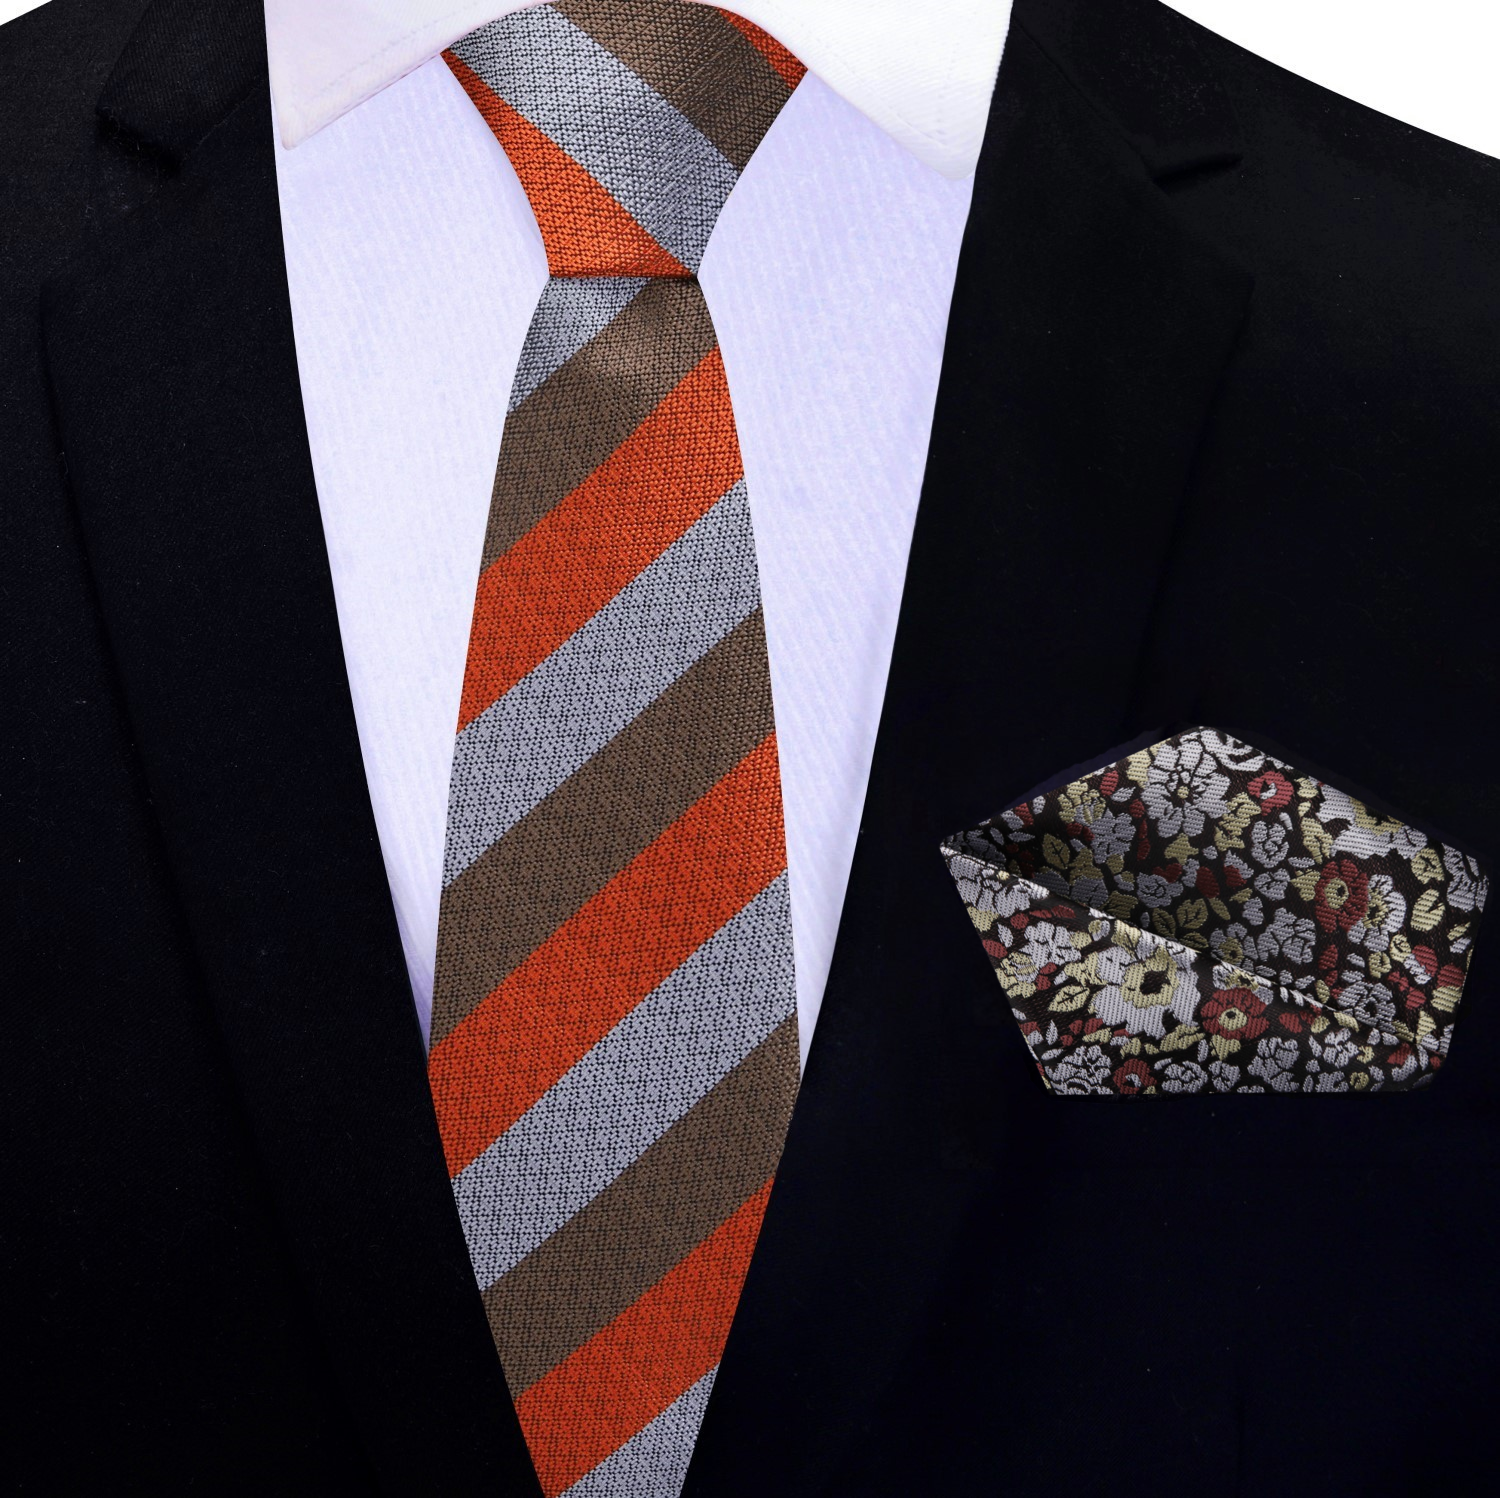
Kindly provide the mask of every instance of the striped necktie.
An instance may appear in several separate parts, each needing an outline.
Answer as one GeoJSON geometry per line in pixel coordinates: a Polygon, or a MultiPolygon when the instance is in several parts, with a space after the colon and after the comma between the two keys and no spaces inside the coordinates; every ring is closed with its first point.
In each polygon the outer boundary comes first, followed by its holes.
{"type": "Polygon", "coordinates": [[[540,225],[551,273],[523,348],[503,432],[473,616],[450,787],[429,1074],[459,1213],[497,1348],[544,1493],[676,1495],[680,1490],[759,1229],[799,1078],[794,976],[778,760],[750,510],[721,355],[695,272],[724,199],[804,69],[781,46],[739,17],[681,0],[572,0],[513,13],[464,37],[444,57],[514,164],[540,225]]]}

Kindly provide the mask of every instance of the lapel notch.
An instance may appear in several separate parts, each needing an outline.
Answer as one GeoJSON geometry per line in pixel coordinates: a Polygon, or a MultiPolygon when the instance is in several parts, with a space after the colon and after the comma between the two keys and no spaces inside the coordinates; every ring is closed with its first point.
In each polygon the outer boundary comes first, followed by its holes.
{"type": "Polygon", "coordinates": [[[200,969],[296,1264],[343,1396],[390,1491],[528,1494],[537,1491],[464,1248],[427,1088],[424,1053],[364,780],[302,411],[282,246],[260,4],[159,0],[147,10],[102,93],[88,240],[43,297],[44,347],[67,473],[137,749],[200,969]]]}
{"type": "Polygon", "coordinates": [[[216,124],[228,116],[265,75],[264,36],[261,7],[234,0],[154,0],[146,8],[101,91],[96,110],[101,121],[124,136],[156,150],[179,164],[216,124]]]}
{"type": "Polygon", "coordinates": [[[1053,62],[1090,106],[1109,122],[1140,157],[1151,177],[1160,183],[1192,172],[1232,168],[1243,156],[1239,124],[1226,93],[1194,43],[1192,23],[1153,0],[1015,0],[1015,23],[1053,62]]]}

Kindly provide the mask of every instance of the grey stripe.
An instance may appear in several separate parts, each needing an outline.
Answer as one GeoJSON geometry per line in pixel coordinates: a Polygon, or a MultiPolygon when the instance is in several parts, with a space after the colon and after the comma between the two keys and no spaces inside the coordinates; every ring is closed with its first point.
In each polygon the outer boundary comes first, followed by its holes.
{"type": "Polygon", "coordinates": [[[603,278],[551,278],[545,286],[524,343],[510,397],[508,411],[513,411],[532,393],[610,323],[630,303],[646,283],[646,278],[611,277],[603,278]]]}
{"type": "Polygon", "coordinates": [[[659,94],[614,55],[548,5],[513,13],[464,37],[451,49],[509,104],[594,176],[642,227],[692,271],[696,271],[716,218],[738,177],[737,169],[686,116],[659,94]]]}
{"type": "Polygon", "coordinates": [[[573,635],[458,735],[451,776],[444,874],[445,887],[541,801],[581,767],[759,604],[753,532],[743,479],[573,635]]]}
{"type": "Polygon", "coordinates": [[[717,1364],[650,1423],[562,1494],[560,1498],[679,1498],[717,1371],[717,1364]]]}
{"type": "Polygon", "coordinates": [[[590,1202],[795,1011],[795,989],[787,879],[783,873],[692,954],[480,1156],[454,1178],[453,1186],[476,1278],[484,1288],[515,1266],[590,1202]]]}

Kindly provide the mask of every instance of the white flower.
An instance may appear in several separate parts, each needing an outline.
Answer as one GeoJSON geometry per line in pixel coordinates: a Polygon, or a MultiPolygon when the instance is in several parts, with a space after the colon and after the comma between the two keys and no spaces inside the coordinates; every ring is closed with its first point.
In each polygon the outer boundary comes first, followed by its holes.
{"type": "Polygon", "coordinates": [[[1248,1064],[1250,1073],[1259,1077],[1278,1092],[1298,1091],[1297,1083],[1290,1073],[1296,1062],[1298,1053],[1296,1044],[1289,1039],[1268,1034],[1258,1042],[1256,1058],[1248,1064]]]}
{"type": "Polygon", "coordinates": [[[1365,915],[1349,932],[1350,941],[1371,951],[1384,951],[1389,946],[1390,936],[1400,929],[1407,916],[1407,901],[1395,887],[1392,877],[1387,874],[1377,873],[1370,875],[1368,882],[1368,905],[1365,915]]]}
{"type": "Polygon", "coordinates": [[[1480,873],[1477,863],[1454,847],[1444,847],[1443,862],[1450,880],[1447,892],[1448,902],[1457,909],[1468,911],[1484,905],[1488,890],[1488,882],[1480,873]]]}
{"type": "Polygon", "coordinates": [[[977,859],[960,855],[950,859],[949,867],[962,900],[968,906],[1006,918],[1028,907],[1033,897],[1023,884],[1014,880],[1001,878],[977,859]]]}
{"type": "Polygon", "coordinates": [[[1237,1084],[1241,1075],[1239,1067],[1222,1060],[1215,1060],[1207,1070],[1216,1090],[1220,1092],[1230,1092],[1237,1084]]]}
{"type": "Polygon", "coordinates": [[[1091,823],[1092,839],[1089,849],[1096,862],[1103,863],[1110,857],[1128,852],[1135,839],[1135,827],[1129,815],[1123,812],[1116,813],[1105,810],[1091,823]]]}
{"type": "Polygon", "coordinates": [[[1315,1078],[1311,1076],[1304,1079],[1302,1091],[1306,1092],[1327,1093],[1344,1093],[1350,1091],[1350,1084],[1345,1076],[1338,1072],[1321,1072],[1315,1078]]]}
{"type": "Polygon", "coordinates": [[[1180,881],[1170,881],[1160,874],[1143,874],[1138,877],[1135,892],[1145,905],[1152,908],[1164,907],[1170,904],[1174,898],[1182,893],[1183,886],[1180,881]]]}
{"type": "Polygon", "coordinates": [[[1100,1045],[1092,1044],[1077,1049],[1048,1066],[1048,1078],[1056,1092],[1065,1095],[1078,1095],[1105,1092],[1111,1090],[1105,1085],[1111,1074],[1109,1059],[1100,1045]]]}
{"type": "Polygon", "coordinates": [[[1165,744],[1151,763],[1140,797],[1163,838],[1172,838],[1184,830],[1191,836],[1201,835],[1207,819],[1223,817],[1229,809],[1223,795],[1229,788],[1229,778],[1220,772],[1217,761],[1200,736],[1186,735],[1176,746],[1165,744]]]}
{"type": "Polygon", "coordinates": [[[1195,1093],[1201,1090],[1208,1080],[1208,1074],[1196,1063],[1187,1059],[1168,1062],[1161,1074],[1161,1087],[1167,1093],[1195,1093]]]}
{"type": "Polygon", "coordinates": [[[1199,996],[1192,972],[1192,952],[1142,932],[1133,946],[1116,944],[1093,957],[1094,972],[1105,985],[1093,998],[1091,1011],[1112,1028],[1123,1026],[1132,1034],[1146,1033],[1160,1039],[1168,1013],[1184,1024],[1195,1012],[1199,996]]]}
{"type": "Polygon", "coordinates": [[[1256,969],[1266,976],[1276,976],[1269,965],[1271,959],[1279,955],[1289,963],[1306,964],[1312,960],[1315,938],[1315,925],[1313,919],[1295,917],[1289,908],[1283,907],[1276,911],[1270,924],[1257,939],[1261,965],[1256,969]]]}
{"type": "MultiPolygon", "coordinates": [[[[1184,735],[1184,741],[1194,740],[1227,771],[1254,774],[1265,765],[1269,757],[1253,747],[1217,730],[1205,729],[1184,735]]],[[[1272,759],[1270,763],[1284,771],[1287,767],[1272,759]]]]}
{"type": "Polygon", "coordinates": [[[1038,971],[1050,963],[1060,967],[1074,960],[1079,954],[1072,940],[1072,934],[1068,928],[1050,921],[1037,921],[1027,926],[1023,935],[1024,952],[1032,961],[1038,971]]]}
{"type": "Polygon", "coordinates": [[[1396,1044],[1396,1037],[1393,1028],[1396,1016],[1395,997],[1387,987],[1362,977],[1356,977],[1340,990],[1335,998],[1336,1005],[1354,1017],[1358,1024],[1368,1032],[1365,1038],[1368,1043],[1396,1044]]]}
{"type": "Polygon", "coordinates": [[[1344,821],[1348,825],[1333,838],[1332,847],[1335,852],[1346,852],[1358,858],[1369,859],[1394,853],[1408,862],[1428,841],[1426,835],[1415,829],[1393,821],[1378,820],[1360,803],[1346,793],[1326,783],[1322,785],[1316,816],[1323,825],[1344,821]]]}
{"type": "Polygon", "coordinates": [[[1290,820],[1283,811],[1276,820],[1261,820],[1254,823],[1251,829],[1251,856],[1264,867],[1271,868],[1283,861],[1289,852],[1289,838],[1290,820]]]}
{"type": "Polygon", "coordinates": [[[1350,1032],[1341,1025],[1334,1024],[1320,1037],[1310,1036],[1310,1048],[1323,1064],[1335,1068],[1347,1067],[1356,1059],[1359,1048],[1350,1032]]]}

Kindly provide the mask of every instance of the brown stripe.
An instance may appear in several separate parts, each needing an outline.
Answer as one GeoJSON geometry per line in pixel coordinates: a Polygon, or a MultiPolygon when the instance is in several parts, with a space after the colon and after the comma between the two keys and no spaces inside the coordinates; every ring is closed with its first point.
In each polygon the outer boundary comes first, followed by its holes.
{"type": "Polygon", "coordinates": [[[578,1214],[534,1252],[484,1292],[484,1305],[514,1399],[628,1308],[759,1190],[774,1172],[799,1080],[797,1026],[795,1018],[786,1020],[761,1045],[578,1214]]]}
{"type": "Polygon", "coordinates": [[[727,774],[772,731],[773,717],[762,613],[758,608],[720,641],[599,752],[461,874],[443,893],[430,1044],[434,1046],[552,933],[727,774]]]}
{"type": "Polygon", "coordinates": [[[744,36],[710,5],[686,5],[674,0],[651,6],[620,6],[612,0],[565,0],[554,7],[578,28],[585,31],[691,120],[738,169],[742,170],[791,92],[786,82],[744,36]]]}
{"type": "Polygon", "coordinates": [[[665,278],[649,282],[618,316],[537,388],[505,420],[481,565],[481,571],[516,542],[619,448],[673,389],[716,347],[716,338],[704,299],[695,281],[665,278]]]}

